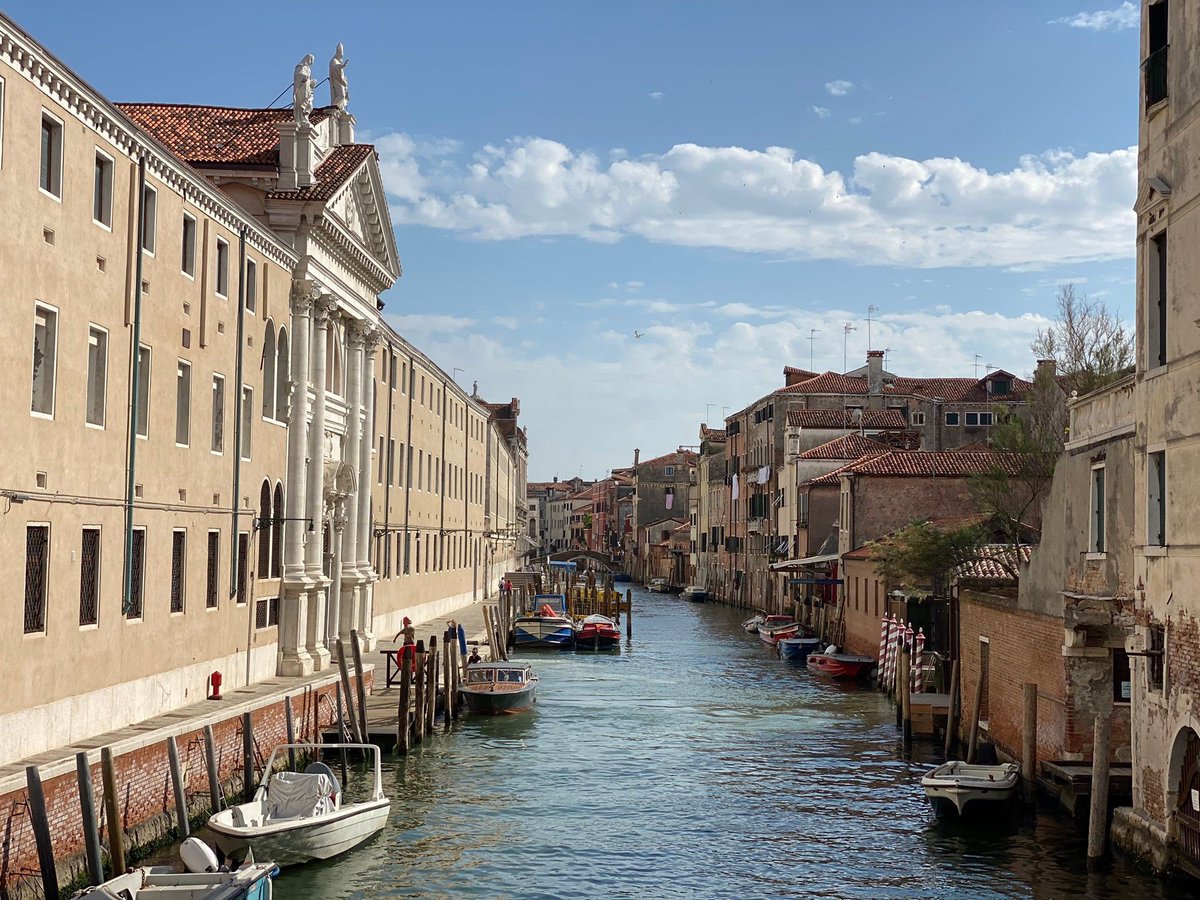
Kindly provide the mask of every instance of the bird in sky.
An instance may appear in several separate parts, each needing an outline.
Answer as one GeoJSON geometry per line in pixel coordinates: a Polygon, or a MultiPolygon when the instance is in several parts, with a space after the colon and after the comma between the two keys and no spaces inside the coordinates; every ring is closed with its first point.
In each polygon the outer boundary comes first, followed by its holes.
{"type": "Polygon", "coordinates": [[[635,330],[633,334],[635,338],[639,338],[643,337],[643,333],[639,332],[635,330]]]}

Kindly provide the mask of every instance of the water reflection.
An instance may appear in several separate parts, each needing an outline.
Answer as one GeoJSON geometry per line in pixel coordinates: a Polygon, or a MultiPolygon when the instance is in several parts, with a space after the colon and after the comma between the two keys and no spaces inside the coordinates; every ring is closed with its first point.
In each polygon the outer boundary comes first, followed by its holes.
{"type": "Polygon", "coordinates": [[[384,786],[394,800],[390,825],[376,842],[331,863],[288,871],[276,884],[279,898],[458,897],[1010,897],[1172,898],[1191,895],[1142,874],[1121,858],[1102,876],[1086,873],[1084,837],[1066,820],[1045,809],[990,826],[937,821],[923,799],[918,778],[935,760],[932,748],[919,745],[911,761],[900,755],[892,712],[876,693],[814,678],[740,630],[741,612],[638,592],[634,637],[618,655],[552,654],[533,657],[540,678],[537,707],[529,715],[466,719],[449,735],[437,734],[406,759],[389,761],[384,786]]]}

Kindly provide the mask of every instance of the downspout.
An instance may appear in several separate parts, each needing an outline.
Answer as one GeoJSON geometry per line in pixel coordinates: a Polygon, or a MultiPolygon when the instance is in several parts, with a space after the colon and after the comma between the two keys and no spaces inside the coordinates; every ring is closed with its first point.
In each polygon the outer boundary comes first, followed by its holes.
{"type": "Polygon", "coordinates": [[[131,353],[132,357],[127,458],[127,476],[125,514],[125,548],[122,614],[127,617],[131,609],[133,577],[132,557],[135,478],[140,375],[140,344],[144,243],[145,156],[141,155],[138,162],[138,189],[135,244],[136,262],[135,267],[133,328],[131,353]]]}
{"type": "MultiPolygon", "coordinates": [[[[384,520],[383,524],[384,538],[388,543],[384,550],[384,558],[391,558],[390,509],[390,493],[393,477],[392,467],[394,460],[392,429],[395,385],[394,369],[395,349],[389,345],[389,389],[387,393],[388,405],[384,448],[381,456],[388,466],[388,472],[383,480],[384,494],[384,520]]],[[[402,560],[397,553],[397,574],[402,574],[402,560]]],[[[401,460],[401,473],[403,473],[403,460],[401,460]]],[[[373,434],[370,440],[374,440],[373,434]]]]}
{"type": "MultiPolygon", "coordinates": [[[[244,351],[245,277],[246,226],[243,225],[239,233],[237,342],[235,372],[236,383],[235,426],[235,447],[233,471],[233,494],[231,506],[232,526],[230,564],[230,596],[236,598],[238,581],[238,530],[242,443],[242,429],[244,394],[243,381],[244,351]]],[[[249,559],[249,547],[247,547],[247,566],[249,559]]]]}
{"type": "MultiPolygon", "coordinates": [[[[411,467],[406,467],[405,460],[401,460],[401,468],[405,475],[405,536],[404,573],[407,575],[410,556],[410,509],[412,472],[411,467]]],[[[415,384],[414,356],[410,353],[408,360],[408,388],[406,449],[407,459],[411,461],[412,455],[413,391],[415,384]]]]}

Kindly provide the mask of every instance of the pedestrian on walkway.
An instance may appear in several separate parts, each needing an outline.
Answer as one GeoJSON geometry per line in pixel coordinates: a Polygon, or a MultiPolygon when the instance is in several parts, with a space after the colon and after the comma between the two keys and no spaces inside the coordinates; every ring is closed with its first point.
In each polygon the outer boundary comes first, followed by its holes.
{"type": "Polygon", "coordinates": [[[397,656],[397,666],[402,665],[405,658],[409,658],[412,671],[416,671],[415,646],[415,629],[409,617],[404,617],[402,629],[394,636],[393,643],[397,643],[403,636],[403,643],[397,656]]]}

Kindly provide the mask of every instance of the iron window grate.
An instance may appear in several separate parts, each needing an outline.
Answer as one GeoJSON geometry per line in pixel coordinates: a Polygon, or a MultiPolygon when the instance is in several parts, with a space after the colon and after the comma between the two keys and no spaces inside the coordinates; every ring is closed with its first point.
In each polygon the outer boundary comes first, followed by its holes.
{"type": "Polygon", "coordinates": [[[25,590],[24,619],[24,634],[37,633],[46,631],[46,582],[47,576],[49,525],[27,526],[25,590]]]}
{"type": "Polygon", "coordinates": [[[100,530],[96,528],[84,528],[82,534],[79,621],[80,626],[97,624],[98,620],[100,537],[100,530]]]}
{"type": "Polygon", "coordinates": [[[132,548],[130,564],[132,575],[128,609],[126,611],[126,618],[133,619],[139,619],[143,617],[144,591],[145,529],[133,530],[132,537],[132,548]]]}
{"type": "Polygon", "coordinates": [[[218,578],[219,556],[219,532],[208,532],[208,542],[206,584],[206,607],[210,609],[218,608],[218,578]]]}
{"type": "Polygon", "coordinates": [[[172,536],[172,557],[171,580],[170,609],[172,613],[184,613],[184,564],[186,544],[186,533],[182,531],[173,531],[172,536]]]}

